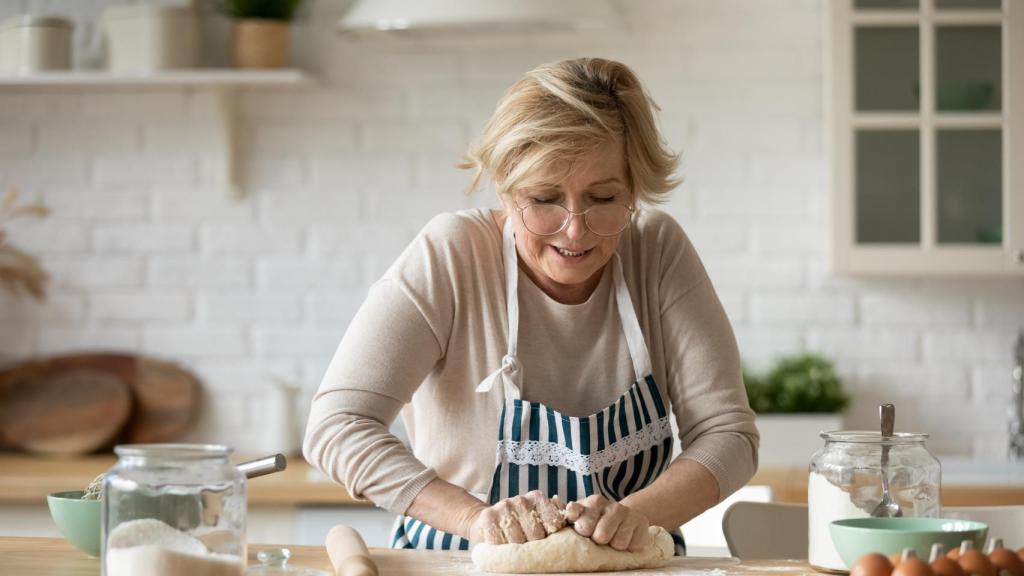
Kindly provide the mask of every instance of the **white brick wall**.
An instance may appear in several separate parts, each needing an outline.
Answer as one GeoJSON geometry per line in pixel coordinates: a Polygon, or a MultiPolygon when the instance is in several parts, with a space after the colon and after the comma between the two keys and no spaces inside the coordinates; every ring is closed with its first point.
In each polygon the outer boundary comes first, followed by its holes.
{"type": "MultiPolygon", "coordinates": [[[[309,91],[247,91],[239,98],[240,168],[247,196],[238,202],[223,195],[215,99],[210,92],[178,90],[33,93],[0,91],[0,187],[13,185],[53,207],[46,221],[20,221],[10,228],[13,241],[41,257],[54,282],[46,305],[5,297],[0,308],[0,356],[7,360],[86,349],[124,349],[174,359],[196,370],[205,382],[204,413],[192,438],[227,442],[249,451],[259,450],[258,413],[269,385],[280,378],[314,388],[367,289],[429,218],[439,211],[494,204],[490,195],[463,196],[468,175],[452,168],[503,92],[521,73],[542,62],[579,55],[618,57],[634,67],[663,109],[659,122],[670,145],[685,152],[685,182],[665,208],[684,225],[705,261],[735,328],[745,361],[760,369],[780,354],[816,349],[834,358],[856,399],[846,418],[850,427],[873,427],[877,403],[892,399],[899,407],[898,428],[931,431],[935,451],[998,458],[1004,442],[1013,332],[1024,323],[1024,283],[1020,280],[896,280],[834,277],[829,268],[828,164],[823,131],[823,0],[634,0],[623,2],[624,30],[590,35],[544,34],[353,39],[333,33],[331,19],[303,24],[297,53],[323,83],[309,91]]],[[[92,23],[103,6],[120,0],[11,0],[0,3],[0,17],[30,10],[66,13],[78,24],[75,62],[95,61],[92,23]]]]}

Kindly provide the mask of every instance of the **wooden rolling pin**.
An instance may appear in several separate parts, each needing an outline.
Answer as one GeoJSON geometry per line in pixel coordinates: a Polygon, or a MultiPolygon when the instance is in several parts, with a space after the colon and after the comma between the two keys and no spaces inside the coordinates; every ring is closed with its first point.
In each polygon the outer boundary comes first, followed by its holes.
{"type": "Polygon", "coordinates": [[[378,571],[363,540],[357,531],[349,526],[341,525],[336,525],[329,530],[326,539],[325,546],[336,576],[378,576],[378,571]]]}

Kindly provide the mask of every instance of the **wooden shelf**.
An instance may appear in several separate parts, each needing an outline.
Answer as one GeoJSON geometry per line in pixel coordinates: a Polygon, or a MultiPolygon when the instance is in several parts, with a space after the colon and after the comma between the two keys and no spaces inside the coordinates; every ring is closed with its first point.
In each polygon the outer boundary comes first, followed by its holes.
{"type": "Polygon", "coordinates": [[[147,74],[127,74],[96,70],[42,72],[30,75],[12,76],[0,76],[0,88],[102,88],[121,87],[140,88],[155,87],[178,88],[246,88],[269,87],[303,87],[315,84],[312,76],[300,69],[258,70],[216,69],[184,69],[163,71],[147,74]]]}

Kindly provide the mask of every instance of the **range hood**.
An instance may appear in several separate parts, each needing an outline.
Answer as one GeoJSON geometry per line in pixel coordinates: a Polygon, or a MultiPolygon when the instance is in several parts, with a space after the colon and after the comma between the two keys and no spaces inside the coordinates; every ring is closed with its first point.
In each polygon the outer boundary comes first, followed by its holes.
{"type": "Polygon", "coordinates": [[[618,17],[609,0],[356,0],[337,24],[342,31],[516,31],[605,29],[615,27],[618,17]]]}

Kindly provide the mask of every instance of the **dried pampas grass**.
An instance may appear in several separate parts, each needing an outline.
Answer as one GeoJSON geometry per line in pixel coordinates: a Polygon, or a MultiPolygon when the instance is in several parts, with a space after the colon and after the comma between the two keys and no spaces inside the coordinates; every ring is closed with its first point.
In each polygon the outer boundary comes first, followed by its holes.
{"type": "Polygon", "coordinates": [[[49,277],[36,258],[13,245],[9,241],[5,227],[10,221],[23,217],[43,218],[49,214],[49,209],[40,202],[19,204],[19,191],[11,187],[0,202],[0,286],[15,294],[27,294],[39,301],[45,300],[49,277]]]}

